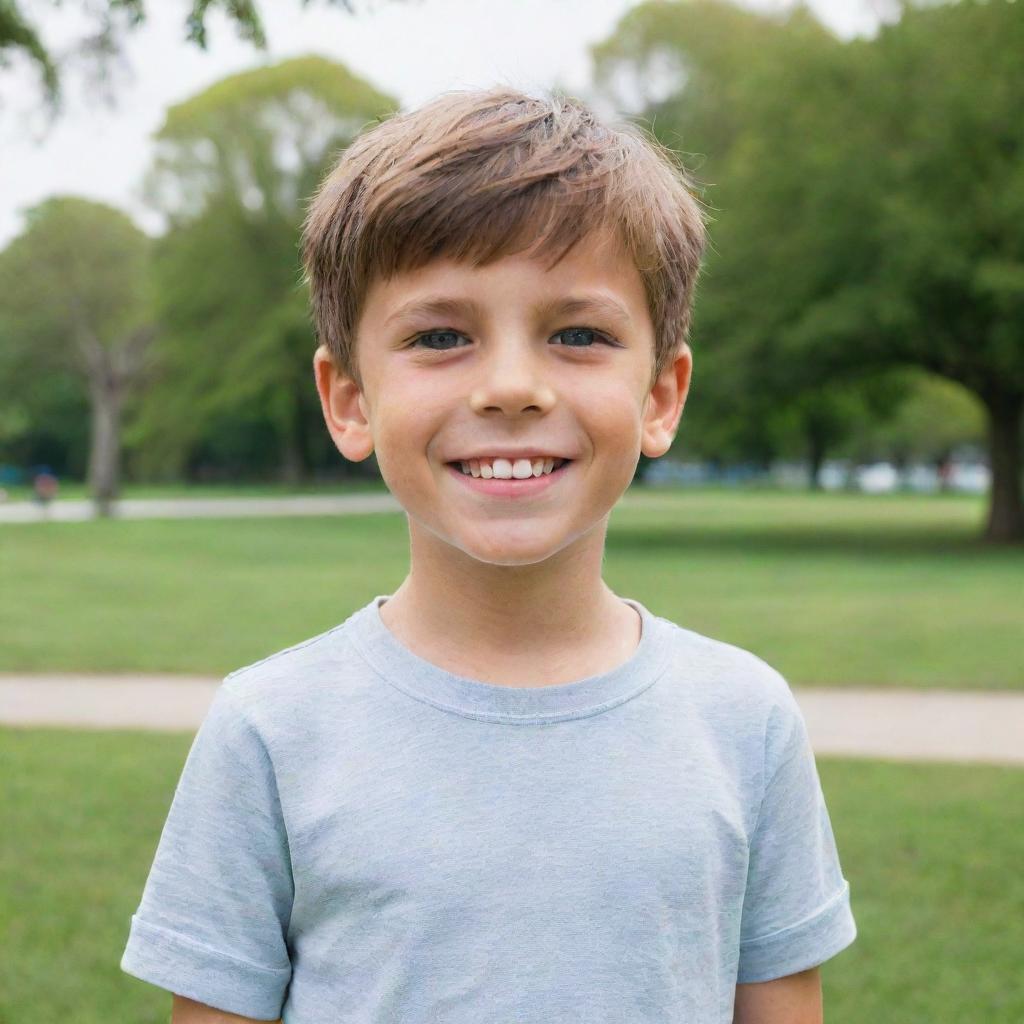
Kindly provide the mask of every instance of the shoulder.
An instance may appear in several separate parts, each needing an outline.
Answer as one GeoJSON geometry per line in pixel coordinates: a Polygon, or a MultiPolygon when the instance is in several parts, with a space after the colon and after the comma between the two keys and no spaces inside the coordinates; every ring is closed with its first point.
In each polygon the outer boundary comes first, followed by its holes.
{"type": "Polygon", "coordinates": [[[766,712],[775,707],[789,709],[796,706],[791,687],[782,673],[752,651],[719,639],[713,638],[659,617],[668,639],[670,669],[687,680],[690,690],[729,705],[737,703],[766,712]]]}
{"type": "Polygon", "coordinates": [[[218,691],[255,730],[267,736],[300,719],[305,711],[323,706],[328,697],[341,694],[356,681],[357,675],[352,669],[355,653],[348,631],[351,617],[324,631],[237,669],[225,676],[218,691]]]}
{"type": "Polygon", "coordinates": [[[800,740],[804,731],[803,718],[790,684],[782,673],[757,654],[740,646],[688,629],[666,619],[660,619],[668,635],[669,652],[666,689],[673,699],[685,703],[687,713],[695,713],[717,734],[730,744],[738,744],[749,757],[771,762],[784,750],[800,740]]]}

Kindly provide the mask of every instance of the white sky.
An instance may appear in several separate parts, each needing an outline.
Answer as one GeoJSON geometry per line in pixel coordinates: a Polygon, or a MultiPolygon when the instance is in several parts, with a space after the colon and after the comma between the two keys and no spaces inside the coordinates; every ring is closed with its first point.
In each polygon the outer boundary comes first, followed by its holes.
{"type": "MultiPolygon", "coordinates": [[[[302,54],[317,53],[342,63],[409,108],[445,90],[503,83],[533,90],[555,86],[583,92],[589,81],[589,46],[611,34],[620,17],[638,2],[632,0],[355,0],[357,16],[315,1],[304,10],[298,0],[257,0],[269,41],[265,53],[238,39],[234,27],[215,10],[207,19],[208,51],[183,40],[183,24],[190,0],[149,0],[147,24],[130,34],[124,51],[128,67],[115,70],[117,105],[111,109],[92,92],[82,97],[82,77],[69,72],[64,78],[65,110],[51,127],[42,115],[38,74],[25,58],[16,57],[9,70],[0,69],[0,248],[23,229],[21,210],[53,194],[75,194],[107,202],[129,212],[140,226],[155,234],[163,223],[145,207],[135,191],[151,155],[150,136],[162,125],[165,109],[230,74],[302,54]]],[[[39,28],[45,42],[55,54],[79,37],[84,23],[72,3],[56,9],[50,0],[20,0],[23,11],[39,28]]],[[[808,0],[818,17],[842,37],[873,32],[878,20],[874,11],[885,0],[808,0]]],[[[792,5],[786,0],[743,0],[749,8],[780,11],[792,5]]]]}

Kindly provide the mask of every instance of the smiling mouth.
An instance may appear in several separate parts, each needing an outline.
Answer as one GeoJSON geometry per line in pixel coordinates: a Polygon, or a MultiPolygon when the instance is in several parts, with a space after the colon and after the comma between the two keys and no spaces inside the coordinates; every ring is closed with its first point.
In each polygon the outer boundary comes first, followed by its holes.
{"type": "Polygon", "coordinates": [[[445,463],[456,472],[471,479],[486,480],[511,483],[522,482],[529,482],[530,480],[541,479],[557,474],[565,467],[569,465],[573,459],[554,459],[554,464],[550,473],[542,473],[537,476],[518,477],[514,476],[506,477],[483,477],[482,474],[474,477],[473,473],[464,471],[462,461],[452,461],[445,463]]]}

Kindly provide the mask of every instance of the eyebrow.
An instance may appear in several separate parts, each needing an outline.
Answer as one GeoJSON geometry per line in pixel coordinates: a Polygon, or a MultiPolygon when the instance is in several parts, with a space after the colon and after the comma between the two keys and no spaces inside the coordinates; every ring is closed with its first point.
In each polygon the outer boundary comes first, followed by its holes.
{"type": "MultiPolygon", "coordinates": [[[[582,313],[592,313],[608,317],[627,327],[633,326],[633,320],[625,306],[610,297],[598,295],[583,295],[551,300],[534,306],[534,314],[539,318],[582,313]]],[[[468,314],[484,320],[486,313],[484,307],[474,299],[438,296],[412,301],[400,307],[384,321],[384,325],[388,326],[423,316],[453,316],[468,314]]]]}

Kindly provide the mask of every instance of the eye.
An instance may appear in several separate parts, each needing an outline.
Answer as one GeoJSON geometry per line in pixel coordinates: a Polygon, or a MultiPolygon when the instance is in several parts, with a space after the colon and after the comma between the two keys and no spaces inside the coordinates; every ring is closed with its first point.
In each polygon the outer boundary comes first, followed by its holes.
{"type": "MultiPolygon", "coordinates": [[[[455,338],[464,337],[457,332],[452,330],[435,330],[437,331],[424,332],[416,336],[410,344],[410,348],[419,345],[424,339],[445,338],[455,338]]],[[[435,347],[429,344],[424,346],[429,350],[436,351],[447,351],[456,346],[444,345],[440,347],[435,347]]]]}
{"type": "MultiPolygon", "coordinates": [[[[581,334],[582,336],[593,335],[604,344],[609,345],[615,344],[608,336],[594,329],[587,327],[572,327],[559,332],[553,337],[568,336],[574,336],[578,338],[581,334]]],[[[575,348],[592,346],[585,343],[581,344],[572,342],[563,347],[570,347],[575,348]]]]}

